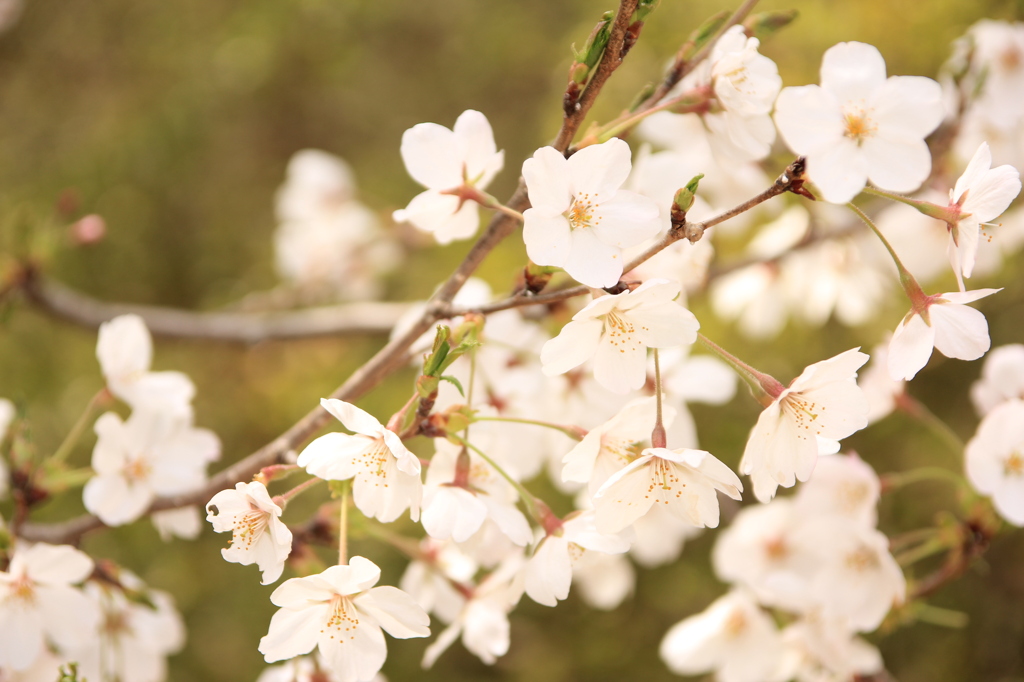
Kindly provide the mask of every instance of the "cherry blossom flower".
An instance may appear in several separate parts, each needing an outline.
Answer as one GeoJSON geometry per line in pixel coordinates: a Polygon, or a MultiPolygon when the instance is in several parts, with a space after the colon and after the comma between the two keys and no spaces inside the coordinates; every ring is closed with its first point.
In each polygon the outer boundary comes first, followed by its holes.
{"type": "Polygon", "coordinates": [[[44,653],[48,639],[65,651],[76,649],[88,641],[100,621],[99,609],[86,595],[71,585],[84,581],[93,571],[93,562],[86,554],[68,545],[57,546],[40,543],[32,546],[19,545],[15,547],[8,569],[0,572],[0,665],[18,671],[28,669],[44,653]]]}
{"type": "Polygon", "coordinates": [[[776,679],[783,680],[794,679],[798,682],[843,682],[862,676],[870,676],[883,671],[884,665],[879,651],[866,641],[856,636],[844,618],[826,617],[817,611],[806,614],[799,620],[786,627],[782,633],[784,648],[784,662],[776,679]]]}
{"type": "Polygon", "coordinates": [[[426,611],[433,614],[446,623],[451,623],[457,618],[466,600],[454,585],[470,585],[479,568],[479,564],[451,540],[440,541],[426,536],[420,543],[419,550],[423,558],[410,561],[399,583],[400,589],[410,595],[426,611]]]}
{"type": "Polygon", "coordinates": [[[364,299],[375,297],[379,292],[378,276],[392,267],[399,259],[398,247],[381,231],[377,215],[355,198],[356,189],[352,171],[342,159],[322,151],[307,149],[295,153],[288,164],[286,181],[278,191],[275,204],[279,224],[274,236],[276,267],[282,278],[296,287],[304,302],[325,298],[364,299]]]}
{"type": "Polygon", "coordinates": [[[991,410],[982,421],[975,435],[967,445],[965,452],[965,466],[968,479],[973,487],[982,494],[991,496],[994,506],[1000,515],[1014,525],[1024,526],[1024,401],[1014,399],[1002,403],[991,410]]]}
{"type": "Polygon", "coordinates": [[[594,511],[587,511],[564,522],[559,530],[542,538],[525,567],[525,591],[534,601],[547,606],[555,606],[558,600],[563,600],[568,597],[575,561],[590,551],[608,554],[621,554],[629,550],[629,540],[621,536],[606,534],[596,529],[594,511]]]}
{"type": "Polygon", "coordinates": [[[418,458],[406,448],[398,436],[386,428],[373,416],[353,405],[336,399],[321,399],[321,406],[355,434],[329,433],[314,440],[299,455],[297,463],[311,474],[327,480],[342,480],[353,479],[353,498],[356,506],[365,514],[384,522],[395,521],[407,507],[413,520],[418,520],[422,489],[420,475],[421,467],[418,458]]]}
{"type": "Polygon", "coordinates": [[[702,530],[670,512],[662,505],[653,505],[647,513],[633,523],[632,527],[635,537],[630,549],[630,556],[643,567],[652,568],[670,563],[678,559],[687,540],[694,538],[701,534],[702,530]]]}
{"type": "Polygon", "coordinates": [[[991,169],[992,159],[987,143],[982,143],[950,193],[946,219],[950,239],[948,250],[951,265],[957,276],[961,291],[964,291],[963,278],[971,276],[975,263],[981,227],[1002,214],[1022,189],[1018,171],[1007,164],[991,169]]]}
{"type": "Polygon", "coordinates": [[[700,325],[691,312],[674,301],[680,292],[680,284],[667,280],[651,279],[632,291],[598,297],[578,312],[556,337],[545,344],[541,353],[544,373],[549,376],[565,373],[593,356],[595,379],[608,390],[621,394],[640,388],[646,381],[646,351],[648,347],[661,348],[694,343],[700,325]]]}
{"type": "Polygon", "coordinates": [[[185,627],[170,595],[160,590],[149,590],[138,577],[126,571],[119,571],[118,578],[120,583],[146,599],[146,603],[128,598],[123,591],[91,582],[86,585],[86,592],[102,612],[102,620],[98,629],[98,642],[92,642],[78,650],[69,652],[69,658],[79,662],[81,678],[91,680],[113,679],[137,682],[163,682],[167,676],[167,657],[181,650],[185,643],[185,627]]]}
{"type": "Polygon", "coordinates": [[[114,413],[105,413],[96,422],[94,428],[98,438],[92,454],[92,466],[97,474],[84,485],[83,498],[86,508],[109,526],[121,525],[138,519],[158,496],[168,496],[186,493],[200,488],[206,480],[206,466],[220,455],[220,442],[212,431],[192,427],[189,420],[136,410],[125,422],[114,413]]]}
{"type": "MultiPolygon", "coordinates": [[[[655,396],[631,401],[612,419],[588,432],[586,436],[563,457],[562,480],[589,483],[590,494],[594,495],[609,477],[640,456],[643,442],[649,441],[655,424],[657,403],[655,396]]],[[[667,428],[671,423],[675,410],[667,406],[662,419],[667,428]]]]}
{"type": "Polygon", "coordinates": [[[838,451],[838,441],[867,426],[868,401],[856,383],[856,372],[870,357],[856,349],[852,349],[832,358],[810,365],[785,389],[779,384],[772,393],[772,401],[761,414],[749,437],[740,465],[741,473],[751,476],[756,498],[764,503],[771,500],[779,486],[792,487],[796,480],[805,481],[810,477],[819,454],[830,454],[838,451]]]}
{"type": "Polygon", "coordinates": [[[259,650],[268,662],[275,662],[306,654],[317,648],[328,666],[341,682],[366,682],[376,675],[386,659],[386,648],[382,628],[394,637],[403,639],[429,636],[429,617],[409,595],[392,586],[373,587],[380,579],[380,569],[367,559],[355,555],[347,565],[332,566],[320,574],[287,580],[272,593],[271,601],[281,608],[272,618],[267,635],[260,640],[259,650]]]}
{"type": "Polygon", "coordinates": [[[737,476],[723,463],[706,451],[685,449],[650,448],[643,450],[640,457],[608,479],[594,497],[596,528],[603,533],[617,533],[647,513],[655,504],[659,504],[674,515],[698,527],[717,527],[719,520],[718,490],[738,501],[743,487],[737,476]]]}
{"type": "Polygon", "coordinates": [[[100,325],[96,354],[109,389],[113,394],[122,399],[134,409],[144,409],[184,417],[191,417],[191,401],[195,392],[194,385],[185,374],[178,372],[149,372],[152,359],[152,340],[144,321],[138,315],[123,315],[100,325]]]}
{"type": "Polygon", "coordinates": [[[813,477],[801,487],[796,496],[797,511],[806,519],[828,515],[840,516],[864,528],[874,528],[877,521],[876,507],[881,493],[881,485],[875,470],[854,453],[847,455],[832,455],[819,458],[813,477]]]}
{"type": "Polygon", "coordinates": [[[594,287],[610,287],[618,282],[624,267],[622,250],[640,243],[656,235],[661,229],[657,205],[649,198],[621,188],[630,173],[630,148],[624,141],[614,138],[607,142],[582,148],[568,159],[552,147],[541,148],[522,165],[532,207],[524,212],[523,236],[529,257],[537,264],[560,267],[581,283],[594,287]]]}
{"type": "Polygon", "coordinates": [[[972,401],[979,415],[983,417],[1000,404],[1015,399],[1024,399],[1024,344],[1009,344],[994,349],[987,354],[982,370],[980,379],[973,384],[970,391],[972,401]]]}
{"type": "Polygon", "coordinates": [[[863,43],[849,42],[836,45],[825,52],[821,68],[821,84],[784,88],[776,101],[775,122],[787,146],[796,153],[807,157],[807,173],[827,202],[846,203],[860,192],[868,180],[881,188],[897,192],[912,192],[926,179],[931,167],[931,155],[923,139],[937,128],[943,117],[941,86],[933,80],[917,76],[887,77],[885,63],[877,48],[863,43]]]}
{"type": "Polygon", "coordinates": [[[905,393],[905,383],[903,379],[893,379],[890,375],[888,368],[888,346],[891,339],[887,338],[883,343],[872,349],[871,360],[861,374],[858,383],[868,400],[869,407],[868,422],[872,424],[886,417],[896,409],[898,399],[905,393]]]}
{"type": "Polygon", "coordinates": [[[425,650],[422,664],[424,668],[431,668],[438,658],[460,637],[465,648],[486,664],[491,665],[508,651],[510,644],[510,626],[508,615],[519,601],[523,593],[522,568],[523,559],[521,550],[517,550],[504,558],[500,565],[477,585],[463,605],[457,617],[425,650]]]}
{"type": "Polygon", "coordinates": [[[741,591],[734,591],[714,601],[704,612],[680,621],[668,631],[662,641],[659,650],[660,657],[673,672],[683,675],[695,675],[715,671],[718,682],[760,682],[774,678],[774,674],[781,663],[781,636],[770,616],[761,610],[753,599],[741,591]]]}
{"type": "Polygon", "coordinates": [[[980,289],[975,291],[946,293],[922,297],[920,301],[912,303],[912,309],[901,321],[894,332],[889,345],[888,367],[891,378],[909,381],[926,365],[934,347],[947,357],[968,360],[978,359],[988,351],[990,344],[987,321],[982,313],[965,305],[998,292],[1001,289],[980,289]]]}
{"type": "Polygon", "coordinates": [[[409,222],[419,229],[433,234],[439,243],[444,244],[474,236],[479,226],[478,204],[472,201],[462,201],[458,196],[443,193],[467,185],[480,190],[484,190],[503,167],[505,153],[497,150],[490,124],[482,113],[468,109],[458,117],[452,130],[433,123],[421,123],[405,131],[402,138],[401,155],[409,175],[427,190],[413,198],[407,207],[394,213],[396,222],[409,222]]]}
{"type": "Polygon", "coordinates": [[[222,556],[227,561],[246,565],[257,564],[262,572],[262,584],[269,584],[279,579],[292,547],[292,533],[280,519],[283,509],[271,499],[264,485],[259,482],[242,483],[238,482],[233,490],[225,490],[216,494],[207,505],[207,519],[213,526],[215,532],[232,531],[230,547],[222,549],[222,556]]]}
{"type": "Polygon", "coordinates": [[[572,562],[573,579],[579,595],[587,605],[596,609],[608,611],[616,608],[635,591],[636,573],[631,563],[624,554],[608,554],[597,551],[586,551],[577,557],[574,553],[572,562]]]}

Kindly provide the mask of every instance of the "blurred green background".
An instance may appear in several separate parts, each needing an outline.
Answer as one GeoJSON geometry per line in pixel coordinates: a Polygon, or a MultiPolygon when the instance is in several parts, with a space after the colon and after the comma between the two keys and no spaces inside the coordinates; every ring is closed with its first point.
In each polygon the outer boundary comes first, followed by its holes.
{"type": "MultiPolygon", "coordinates": [[[[98,213],[107,220],[108,238],[91,248],[57,250],[48,274],[99,298],[210,310],[276,284],[272,258],[273,196],[292,153],[311,146],[346,158],[356,171],[363,200],[386,216],[420,191],[404,171],[398,151],[401,132],[422,120],[449,126],[468,107],[485,112],[506,155],[506,171],[491,188],[497,197],[510,193],[521,160],[552,138],[560,122],[560,101],[573,43],[581,45],[609,3],[580,0],[397,0],[371,3],[346,0],[166,0],[162,2],[30,0],[17,24],[0,36],[0,227],[8,246],[19,233],[62,235],[60,228],[83,214],[98,213]]],[[[455,645],[430,672],[419,670],[424,641],[391,641],[384,671],[391,680],[672,680],[656,655],[666,628],[725,592],[707,567],[713,532],[690,544],[679,564],[640,574],[636,597],[610,614],[591,611],[574,595],[554,610],[524,600],[512,617],[512,651],[489,668],[455,645]]],[[[154,368],[185,370],[197,384],[196,422],[217,432],[224,443],[223,463],[235,461],[272,439],[337,386],[383,342],[378,338],[263,343],[253,346],[158,340],[154,368]]],[[[175,597],[190,629],[187,650],[171,659],[171,681],[253,680],[265,665],[256,648],[274,610],[254,568],[225,563],[218,554],[227,539],[205,530],[198,543],[162,543],[148,523],[89,536],[85,547],[95,555],[114,558],[175,597]]],[[[1024,680],[1024,532],[1001,535],[981,565],[933,601],[969,613],[970,627],[956,631],[920,624],[877,640],[890,670],[900,681],[1024,680]]],[[[934,75],[954,39],[980,17],[1019,19],[1021,3],[983,0],[874,0],[769,2],[760,9],[797,8],[800,20],[762,48],[778,64],[787,86],[816,82],[821,53],[837,41],[858,40],[879,46],[892,74],[934,75]]],[[[0,326],[0,394],[26,407],[39,453],[52,452],[102,381],[94,356],[95,334],[20,306],[0,326]]],[[[596,109],[597,119],[619,111],[662,66],[696,24],[726,6],[719,2],[664,0],[596,109]]],[[[759,345],[723,336],[728,345],[782,378],[796,376],[805,361],[878,340],[880,329],[847,330],[831,324],[821,330],[793,329],[773,344],[759,345]]],[[[904,417],[894,416],[850,441],[881,472],[951,460],[942,443],[904,417]]],[[[911,389],[967,439],[978,423],[965,392],[981,364],[945,362],[922,374],[911,389]]],[[[695,409],[703,445],[734,467],[759,408],[742,395],[725,409],[695,409]]],[[[423,298],[467,249],[464,243],[418,252],[387,288],[396,301],[423,298]]],[[[947,488],[922,484],[884,501],[882,529],[917,527],[953,504],[947,488]]],[[[1021,340],[1024,288],[1010,267],[997,283],[1009,290],[980,306],[989,317],[994,345],[1021,340]]],[[[516,239],[502,247],[483,274],[502,292],[510,287],[510,267],[524,258],[516,239]]],[[[359,403],[379,415],[399,407],[409,378],[402,375],[359,403]]],[[[385,566],[385,582],[396,582],[404,561],[387,547],[357,544],[353,549],[385,566]]],[[[42,509],[39,518],[62,518],[82,508],[75,497],[42,509]]],[[[87,464],[93,438],[86,437],[74,459],[87,464]]]]}

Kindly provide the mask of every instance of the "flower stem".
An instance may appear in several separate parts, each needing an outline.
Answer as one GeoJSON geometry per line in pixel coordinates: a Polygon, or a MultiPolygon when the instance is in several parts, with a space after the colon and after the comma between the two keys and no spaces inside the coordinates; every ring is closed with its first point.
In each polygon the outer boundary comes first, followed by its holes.
{"type": "Polygon", "coordinates": [[[656,418],[656,422],[652,434],[651,439],[652,447],[657,448],[663,448],[667,447],[667,436],[663,422],[662,407],[662,386],[658,348],[653,348],[653,354],[655,373],[656,418]]]}
{"type": "Polygon", "coordinates": [[[586,436],[587,431],[578,426],[565,426],[550,422],[523,418],[519,418],[496,416],[487,416],[483,417],[474,417],[473,422],[486,421],[528,424],[554,429],[561,432],[574,440],[579,441],[586,436]]]}
{"type": "Polygon", "coordinates": [[[109,399],[110,393],[106,387],[94,394],[87,404],[85,409],[49,460],[50,464],[62,463],[73,450],[91,420],[99,404],[109,399]]]}
{"type": "Polygon", "coordinates": [[[313,477],[308,480],[279,495],[273,497],[275,503],[284,508],[291,499],[324,480],[317,477],[313,477]]]}
{"type": "Polygon", "coordinates": [[[698,333],[698,340],[706,347],[727,362],[750,386],[757,400],[767,407],[785,388],[779,381],[769,375],[759,372],[723,349],[702,334],[698,333]]]}
{"type": "Polygon", "coordinates": [[[924,542],[912,549],[899,553],[894,557],[899,564],[904,567],[908,566],[946,550],[949,546],[948,540],[942,537],[937,537],[924,542]]]}
{"type": "Polygon", "coordinates": [[[948,446],[950,450],[957,458],[958,463],[966,447],[964,443],[956,433],[942,420],[930,410],[927,406],[906,393],[905,393],[897,399],[897,407],[902,411],[926,426],[948,446]]]}
{"type": "Polygon", "coordinates": [[[951,220],[948,208],[939,206],[930,202],[916,200],[894,192],[891,192],[870,186],[866,186],[863,191],[866,193],[881,197],[913,207],[923,214],[941,221],[947,223],[951,220]]]}
{"type": "Polygon", "coordinates": [[[348,561],[347,546],[348,514],[348,499],[349,485],[343,485],[341,491],[341,498],[339,524],[338,539],[339,548],[338,557],[338,565],[347,565],[348,561]]]}
{"type": "Polygon", "coordinates": [[[966,482],[963,477],[952,471],[938,467],[927,466],[902,472],[893,472],[882,476],[882,486],[884,491],[891,491],[915,483],[925,481],[943,480],[951,482],[962,488],[966,488],[966,482]]]}
{"type": "Polygon", "coordinates": [[[957,629],[963,628],[968,624],[969,618],[966,613],[938,607],[932,605],[919,602],[915,608],[914,614],[917,621],[948,628],[957,629]]]}
{"type": "Polygon", "coordinates": [[[892,246],[871,219],[857,206],[850,202],[845,205],[852,211],[875,233],[889,253],[899,273],[900,282],[912,305],[915,309],[925,301],[927,297],[913,275],[905,267],[892,246]]]}

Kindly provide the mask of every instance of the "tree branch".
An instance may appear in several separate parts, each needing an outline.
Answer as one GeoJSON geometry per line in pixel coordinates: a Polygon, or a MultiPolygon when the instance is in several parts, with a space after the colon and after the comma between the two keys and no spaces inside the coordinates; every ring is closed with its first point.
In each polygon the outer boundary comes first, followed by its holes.
{"type": "Polygon", "coordinates": [[[106,302],[88,296],[55,281],[44,278],[39,273],[31,272],[24,280],[20,287],[29,302],[38,309],[55,317],[94,329],[103,323],[120,315],[135,314],[141,317],[153,334],[168,337],[205,339],[232,342],[254,343],[271,339],[288,339],[349,334],[382,333],[388,332],[409,307],[408,303],[376,302],[357,302],[292,311],[258,312],[198,312],[159,306],[106,302]]]}
{"type": "MultiPolygon", "coordinates": [[[[408,361],[410,346],[437,321],[446,317],[454,297],[490,252],[517,227],[519,222],[506,213],[498,212],[493,215],[487,227],[460,264],[431,298],[421,316],[406,332],[390,341],[336,390],[329,397],[350,402],[359,398],[408,361]]],[[[276,439],[212,477],[204,488],[193,493],[157,499],[145,513],[204,503],[221,490],[232,487],[235,482],[249,479],[265,466],[283,462],[287,454],[330,421],[332,417],[318,405],[276,439]]],[[[638,0],[623,0],[605,53],[590,84],[584,92],[588,104],[580,107],[581,116],[566,117],[557,139],[564,140],[563,152],[575,135],[585,115],[604,83],[621,61],[619,55],[624,39],[626,23],[636,6],[638,0]]],[[[58,544],[76,541],[85,532],[103,526],[102,522],[92,514],[53,524],[26,523],[21,527],[20,536],[27,540],[58,544]]],[[[505,205],[521,213],[529,207],[525,181],[520,177],[517,189],[505,205]]]]}

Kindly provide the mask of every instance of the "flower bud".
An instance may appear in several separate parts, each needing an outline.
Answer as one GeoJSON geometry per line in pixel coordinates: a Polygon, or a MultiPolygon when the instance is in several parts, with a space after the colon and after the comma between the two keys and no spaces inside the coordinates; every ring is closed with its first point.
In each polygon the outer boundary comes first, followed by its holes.
{"type": "Polygon", "coordinates": [[[689,183],[684,187],[678,190],[675,195],[670,215],[673,229],[681,228],[685,221],[687,212],[693,204],[696,192],[700,181],[704,176],[704,174],[699,174],[691,179],[689,183]]]}

